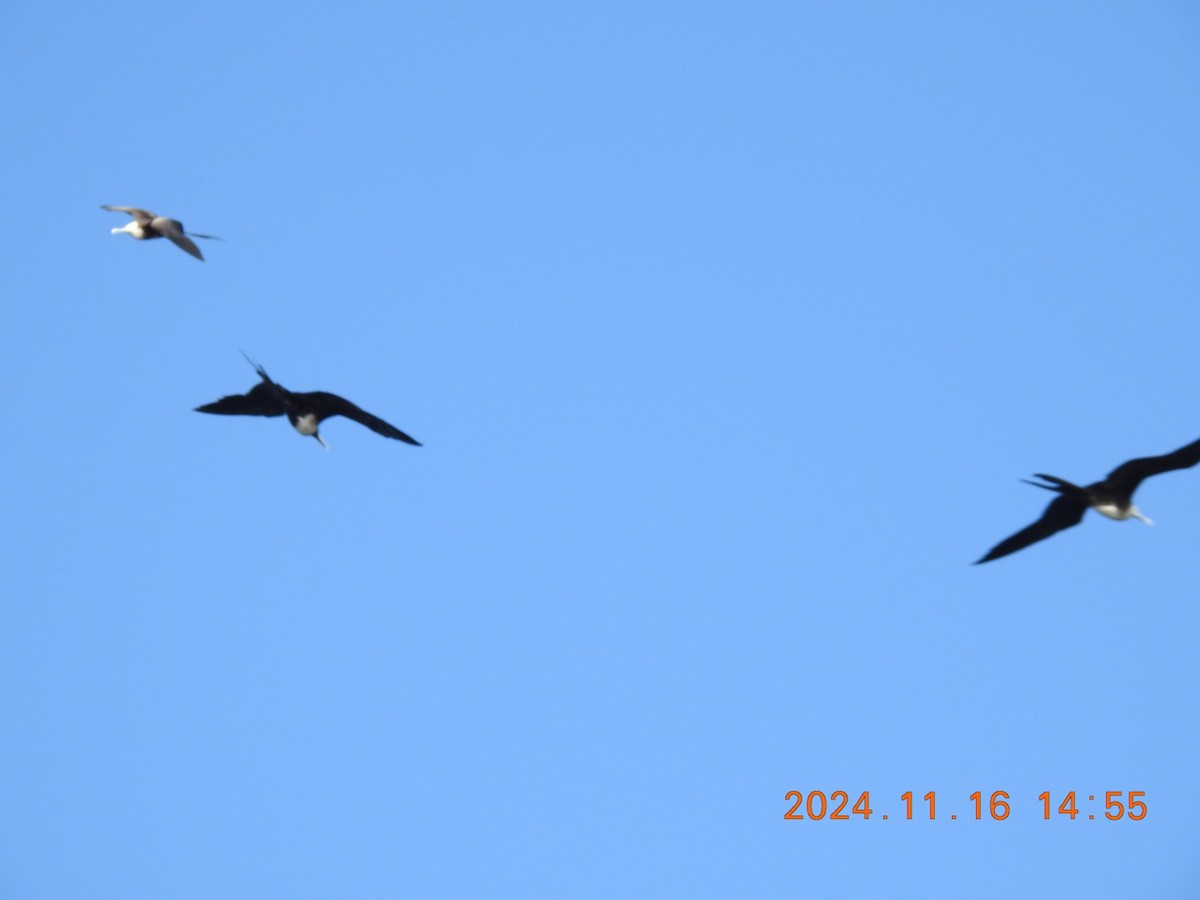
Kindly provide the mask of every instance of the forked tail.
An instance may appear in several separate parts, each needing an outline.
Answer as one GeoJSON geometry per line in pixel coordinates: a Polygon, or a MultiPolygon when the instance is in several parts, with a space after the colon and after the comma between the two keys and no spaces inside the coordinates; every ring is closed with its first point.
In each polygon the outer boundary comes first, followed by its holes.
{"type": "Polygon", "coordinates": [[[269,385],[276,386],[272,379],[268,375],[262,367],[248,356],[244,351],[239,348],[239,351],[247,361],[255,370],[260,377],[269,385]]]}
{"type": "Polygon", "coordinates": [[[1082,488],[1072,483],[1058,477],[1040,473],[1035,473],[1035,477],[1051,483],[1045,484],[1024,479],[1020,479],[1025,483],[1060,494],[1067,494],[1079,496],[1084,494],[1085,492],[1082,488]]]}

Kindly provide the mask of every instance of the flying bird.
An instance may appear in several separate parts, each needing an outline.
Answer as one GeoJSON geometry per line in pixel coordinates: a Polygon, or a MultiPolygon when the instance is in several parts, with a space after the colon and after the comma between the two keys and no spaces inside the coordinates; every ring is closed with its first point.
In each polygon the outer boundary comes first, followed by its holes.
{"type": "Polygon", "coordinates": [[[128,213],[133,219],[123,227],[110,229],[113,234],[126,233],[139,240],[145,240],[163,237],[170,239],[173,243],[197,259],[204,260],[200,250],[190,237],[219,240],[217,236],[186,232],[182,223],[177,220],[164,217],[142,209],[120,206],[104,205],[100,208],[110,211],[128,213]]]}
{"type": "Polygon", "coordinates": [[[1144,479],[1165,472],[1193,467],[1200,461],[1200,439],[1169,454],[1135,459],[1122,464],[1109,473],[1104,480],[1082,487],[1050,475],[1036,474],[1046,484],[1021,479],[1027,483],[1059,494],[1046,508],[1040,519],[995,546],[975,564],[981,564],[1013,553],[1079,523],[1089,506],[1108,518],[1120,521],[1135,518],[1150,526],[1152,522],[1140,512],[1131,497],[1144,479]]]}
{"type": "Polygon", "coordinates": [[[292,425],[301,435],[313,437],[328,449],[318,430],[321,422],[328,418],[340,415],[353,420],[381,435],[421,447],[419,442],[390,424],[337,395],[321,391],[302,393],[289,391],[272,380],[262,367],[247,357],[262,380],[243,395],[230,395],[208,404],[197,407],[195,411],[227,415],[253,415],[271,417],[286,415],[292,425]]]}

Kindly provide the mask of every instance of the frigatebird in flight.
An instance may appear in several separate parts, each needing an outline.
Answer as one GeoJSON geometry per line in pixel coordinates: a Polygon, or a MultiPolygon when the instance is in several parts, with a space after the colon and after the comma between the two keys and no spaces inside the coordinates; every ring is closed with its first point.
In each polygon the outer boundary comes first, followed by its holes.
{"type": "Polygon", "coordinates": [[[127,213],[132,217],[131,221],[121,228],[111,228],[113,234],[127,233],[136,239],[143,240],[165,237],[189,254],[202,261],[204,260],[200,250],[190,237],[219,240],[217,236],[186,232],[181,222],[138,208],[104,205],[100,208],[110,211],[127,213]]]}
{"type": "Polygon", "coordinates": [[[419,442],[390,424],[337,395],[321,391],[303,393],[290,391],[272,380],[262,367],[247,358],[262,380],[243,395],[226,396],[214,402],[197,407],[195,411],[227,415],[253,415],[271,417],[286,415],[294,428],[302,435],[314,437],[328,449],[318,430],[320,422],[328,418],[340,415],[353,420],[383,436],[419,446],[419,442]]]}
{"type": "Polygon", "coordinates": [[[1089,506],[1110,519],[1123,520],[1135,518],[1148,525],[1153,523],[1140,512],[1132,500],[1133,493],[1146,478],[1166,472],[1193,467],[1200,461],[1200,439],[1171,453],[1159,456],[1134,459],[1120,465],[1101,481],[1082,487],[1050,475],[1035,474],[1047,484],[1025,480],[1027,483],[1059,494],[1046,508],[1040,519],[995,546],[975,564],[980,564],[1011,554],[1079,523],[1089,506]]]}

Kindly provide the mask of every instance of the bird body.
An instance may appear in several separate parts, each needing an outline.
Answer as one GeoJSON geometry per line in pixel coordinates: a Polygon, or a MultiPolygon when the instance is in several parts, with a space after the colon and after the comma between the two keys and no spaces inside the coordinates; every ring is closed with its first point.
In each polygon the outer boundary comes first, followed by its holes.
{"type": "Polygon", "coordinates": [[[1085,510],[1089,506],[1109,518],[1117,521],[1136,518],[1149,525],[1151,521],[1141,514],[1137,507],[1132,501],[1131,493],[1127,495],[1119,491],[1114,491],[1108,479],[1084,487],[1080,487],[1057,477],[1038,473],[1034,476],[1051,484],[1043,484],[1026,480],[1025,483],[1061,494],[1071,496],[1084,505],[1085,510]]]}
{"type": "Polygon", "coordinates": [[[1123,507],[1117,502],[1094,502],[1092,506],[1097,512],[1111,519],[1119,521],[1135,518],[1148,525],[1153,525],[1152,521],[1140,513],[1136,506],[1131,503],[1123,507]]]}
{"type": "Polygon", "coordinates": [[[220,240],[214,236],[186,232],[181,222],[138,208],[105,205],[100,208],[110,211],[124,212],[132,216],[131,221],[121,228],[111,228],[111,234],[127,233],[137,240],[145,240],[166,237],[186,252],[200,260],[204,259],[201,252],[191,237],[220,240]]]}
{"type": "Polygon", "coordinates": [[[302,435],[314,437],[322,446],[329,447],[319,433],[319,425],[325,419],[340,415],[353,420],[384,436],[418,446],[419,442],[383,420],[367,412],[340,396],[323,391],[307,392],[292,392],[272,380],[261,366],[251,362],[262,380],[244,395],[230,395],[195,409],[200,412],[229,415],[254,415],[268,417],[286,415],[296,431],[302,435]]]}
{"type": "Polygon", "coordinates": [[[984,563],[1013,553],[1079,523],[1089,507],[1110,519],[1119,521],[1137,519],[1147,525],[1153,524],[1133,502],[1133,494],[1146,478],[1162,473],[1191,467],[1200,462],[1200,439],[1171,453],[1159,456],[1139,458],[1123,463],[1098,482],[1082,487],[1055,476],[1036,474],[1044,483],[1029,481],[1025,482],[1059,494],[1047,507],[1040,519],[995,546],[975,564],[984,563]]]}
{"type": "Polygon", "coordinates": [[[135,239],[142,240],[152,238],[161,237],[162,235],[158,233],[150,231],[136,220],[132,220],[124,226],[119,228],[115,227],[109,230],[113,234],[128,233],[135,239]]]}

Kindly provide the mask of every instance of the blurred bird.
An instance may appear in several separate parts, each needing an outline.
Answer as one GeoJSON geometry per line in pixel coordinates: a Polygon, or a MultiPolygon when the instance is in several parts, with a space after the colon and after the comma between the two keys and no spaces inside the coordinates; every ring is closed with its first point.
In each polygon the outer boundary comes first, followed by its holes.
{"type": "Polygon", "coordinates": [[[302,393],[289,391],[272,380],[262,367],[246,357],[262,380],[244,395],[230,395],[195,409],[200,412],[228,415],[253,415],[271,417],[286,415],[294,428],[302,435],[315,437],[327,450],[328,446],[319,434],[319,424],[327,418],[340,415],[353,420],[384,436],[421,447],[419,442],[390,424],[337,395],[321,391],[302,393]]]}
{"type": "Polygon", "coordinates": [[[998,544],[975,563],[980,564],[1011,554],[1080,522],[1089,506],[1110,519],[1121,520],[1135,518],[1150,526],[1152,522],[1141,513],[1132,501],[1132,496],[1142,481],[1149,477],[1170,471],[1189,468],[1200,462],[1200,439],[1171,453],[1159,456],[1134,459],[1117,466],[1104,480],[1082,487],[1053,476],[1038,473],[1034,477],[1050,483],[1046,484],[1021,479],[1026,483],[1060,494],[1047,507],[1040,519],[998,544]]]}
{"type": "Polygon", "coordinates": [[[128,213],[133,219],[122,228],[111,228],[112,234],[127,233],[139,241],[163,237],[170,239],[173,243],[197,259],[204,260],[200,250],[190,237],[219,240],[217,236],[185,232],[182,223],[176,220],[160,216],[142,209],[119,206],[104,205],[100,208],[110,211],[128,213]]]}

